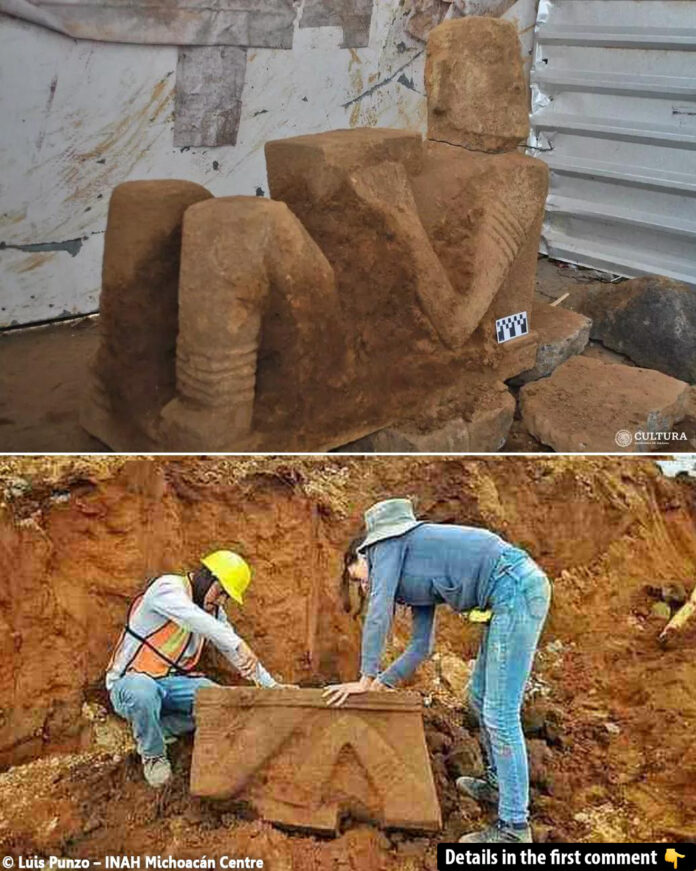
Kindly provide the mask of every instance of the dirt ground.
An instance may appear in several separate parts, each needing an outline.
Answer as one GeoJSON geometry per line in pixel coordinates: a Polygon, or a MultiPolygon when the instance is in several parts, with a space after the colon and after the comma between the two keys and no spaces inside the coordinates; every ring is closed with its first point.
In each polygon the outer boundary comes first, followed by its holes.
{"type": "MultiPolygon", "coordinates": [[[[361,514],[375,499],[411,495],[421,518],[486,526],[528,550],[553,579],[553,601],[530,683],[523,717],[531,763],[533,828],[538,841],[696,842],[696,766],[692,750],[696,713],[696,625],[663,647],[657,639],[670,609],[693,589],[696,560],[696,485],[690,480],[665,479],[649,459],[592,457],[168,458],[0,458],[0,558],[10,569],[0,590],[0,852],[101,858],[105,853],[256,856],[272,869],[435,869],[436,839],[347,822],[336,840],[281,830],[255,818],[249,808],[191,798],[187,790],[192,741],[183,739],[173,748],[174,782],[158,795],[145,785],[122,722],[110,714],[102,683],[104,668],[131,596],[152,573],[192,566],[204,551],[224,544],[237,548],[251,561],[256,575],[246,607],[229,615],[273,674],[310,687],[356,676],[360,641],[359,602],[342,600],[339,584],[342,550],[361,525],[361,514]]],[[[427,740],[444,818],[443,840],[451,840],[487,820],[479,805],[455,794],[454,777],[481,770],[476,732],[465,704],[465,686],[480,630],[445,610],[439,617],[436,653],[418,672],[412,686],[424,697],[427,740]]],[[[237,678],[218,656],[207,655],[206,671],[223,683],[237,678]]],[[[408,624],[399,613],[389,652],[397,653],[408,640],[408,624]]]]}
{"type": "Polygon", "coordinates": [[[0,452],[39,451],[52,452],[75,451],[91,452],[109,450],[103,444],[89,435],[79,424],[78,415],[88,364],[96,351],[98,340],[98,317],[90,317],[54,325],[0,333],[0,452]]]}
{"type": "MultiPolygon", "coordinates": [[[[82,429],[78,421],[80,404],[88,365],[96,350],[98,341],[98,315],[59,324],[0,333],[0,452],[102,452],[110,449],[82,429]]],[[[540,258],[537,275],[537,297],[547,303],[556,299],[572,287],[597,279],[597,273],[540,258]]],[[[508,452],[549,451],[527,433],[520,420],[516,420],[503,451],[508,452]]],[[[584,353],[602,356],[613,362],[626,360],[596,343],[591,343],[584,353]]]]}

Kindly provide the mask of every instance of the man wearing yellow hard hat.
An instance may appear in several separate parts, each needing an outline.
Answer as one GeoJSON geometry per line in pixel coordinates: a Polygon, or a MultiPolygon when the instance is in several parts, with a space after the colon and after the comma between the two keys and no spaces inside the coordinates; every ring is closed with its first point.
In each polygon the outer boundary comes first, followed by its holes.
{"type": "Polygon", "coordinates": [[[166,753],[166,742],[194,729],[193,706],[196,692],[202,687],[215,686],[213,682],[195,670],[206,640],[210,640],[244,677],[263,687],[273,688],[280,685],[263,667],[255,654],[230,626],[224,607],[229,597],[242,606],[244,593],[251,580],[251,571],[244,559],[231,551],[220,550],[206,556],[197,570],[182,575],[168,574],[153,578],[130,605],[123,630],[111,658],[106,676],[106,686],[116,712],[130,722],[142,761],[145,780],[156,789],[162,786],[171,778],[171,768],[166,753]]]}

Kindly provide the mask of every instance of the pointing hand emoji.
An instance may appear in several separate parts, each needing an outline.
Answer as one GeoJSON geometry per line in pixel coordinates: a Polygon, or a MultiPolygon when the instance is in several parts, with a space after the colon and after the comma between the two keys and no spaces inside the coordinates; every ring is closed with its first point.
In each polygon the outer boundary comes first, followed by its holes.
{"type": "Polygon", "coordinates": [[[675,870],[677,867],[678,858],[684,858],[684,854],[678,854],[674,848],[667,848],[665,855],[665,861],[673,863],[675,870]]]}

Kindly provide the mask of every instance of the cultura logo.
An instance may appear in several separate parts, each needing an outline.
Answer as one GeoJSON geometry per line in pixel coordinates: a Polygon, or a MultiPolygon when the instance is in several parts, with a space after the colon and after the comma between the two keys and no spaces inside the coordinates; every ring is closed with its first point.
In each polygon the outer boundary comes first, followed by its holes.
{"type": "Polygon", "coordinates": [[[626,447],[630,445],[633,440],[633,436],[630,431],[626,430],[620,430],[616,433],[615,438],[616,444],[621,447],[626,447]]]}
{"type": "Polygon", "coordinates": [[[624,448],[632,444],[633,442],[645,444],[657,445],[661,443],[679,441],[688,441],[687,436],[685,432],[654,432],[636,431],[634,434],[627,430],[623,429],[618,431],[615,436],[615,441],[618,446],[624,448]]]}

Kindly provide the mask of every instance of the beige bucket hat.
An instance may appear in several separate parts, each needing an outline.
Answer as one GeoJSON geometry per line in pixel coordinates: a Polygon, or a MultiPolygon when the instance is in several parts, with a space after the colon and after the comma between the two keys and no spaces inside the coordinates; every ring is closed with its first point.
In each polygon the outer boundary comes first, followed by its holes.
{"type": "Polygon", "coordinates": [[[365,539],[358,549],[360,553],[382,540],[401,536],[427,521],[418,521],[415,516],[411,500],[403,498],[393,498],[376,503],[366,511],[364,517],[367,534],[365,539]]]}

